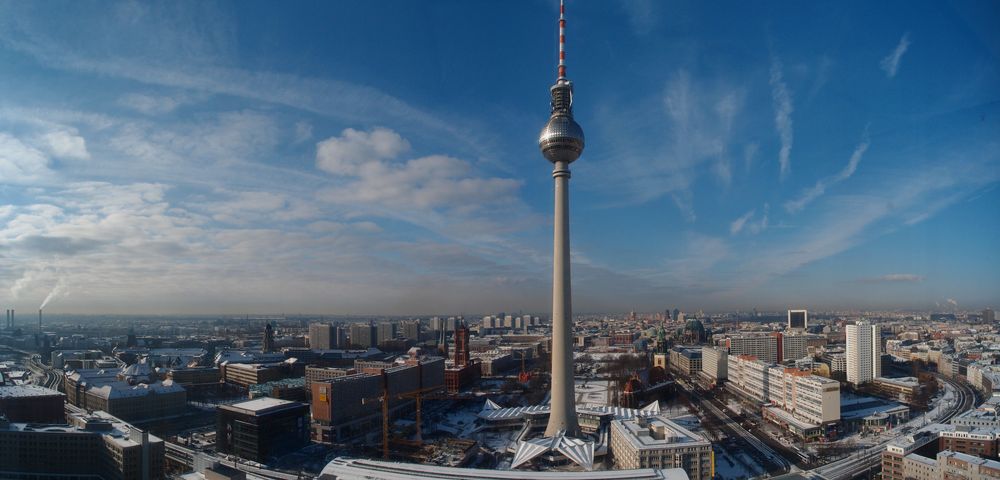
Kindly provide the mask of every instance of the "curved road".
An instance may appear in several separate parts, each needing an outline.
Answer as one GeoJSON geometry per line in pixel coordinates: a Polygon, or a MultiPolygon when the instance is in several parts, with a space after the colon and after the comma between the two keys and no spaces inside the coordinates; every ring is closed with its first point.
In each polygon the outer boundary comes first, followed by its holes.
{"type": "MultiPolygon", "coordinates": [[[[874,445],[843,459],[822,466],[805,473],[803,475],[810,478],[819,478],[829,480],[848,480],[864,472],[879,468],[881,463],[881,455],[886,445],[897,437],[894,437],[874,445]]],[[[956,416],[975,407],[978,401],[976,393],[972,386],[966,382],[951,379],[935,374],[938,379],[952,386],[957,396],[957,400],[947,412],[934,421],[938,423],[946,423],[956,416]]]]}

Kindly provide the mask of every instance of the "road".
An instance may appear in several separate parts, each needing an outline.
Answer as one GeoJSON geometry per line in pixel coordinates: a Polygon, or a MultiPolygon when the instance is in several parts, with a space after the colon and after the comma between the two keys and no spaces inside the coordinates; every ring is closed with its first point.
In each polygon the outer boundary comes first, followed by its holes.
{"type": "MultiPolygon", "coordinates": [[[[887,444],[896,438],[891,437],[841,460],[833,462],[803,473],[805,477],[829,480],[848,480],[867,471],[871,471],[880,468],[882,452],[887,444]]],[[[956,400],[944,414],[934,420],[938,423],[945,423],[958,415],[975,407],[978,401],[974,388],[966,382],[949,379],[935,374],[938,379],[952,386],[957,396],[956,400]]]]}
{"type": "Polygon", "coordinates": [[[738,438],[758,453],[757,457],[759,461],[763,459],[773,467],[769,472],[772,476],[781,473],[787,472],[791,467],[791,463],[731,418],[709,400],[703,397],[685,381],[679,380],[678,383],[692,399],[696,401],[704,412],[714,417],[720,422],[721,428],[734,438],[738,438]]]}

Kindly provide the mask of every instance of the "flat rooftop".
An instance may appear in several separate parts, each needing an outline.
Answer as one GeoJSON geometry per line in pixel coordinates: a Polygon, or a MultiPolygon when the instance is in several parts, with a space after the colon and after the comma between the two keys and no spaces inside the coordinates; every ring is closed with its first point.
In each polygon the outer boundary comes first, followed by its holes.
{"type": "Polygon", "coordinates": [[[645,418],[639,418],[632,420],[617,420],[612,423],[612,430],[622,434],[625,439],[637,450],[656,449],[661,449],[673,447],[681,447],[710,446],[709,442],[700,436],[663,417],[654,416],[645,418]]]}
{"type": "Polygon", "coordinates": [[[65,396],[58,391],[35,385],[11,385],[9,386],[0,386],[0,399],[13,398],[47,397],[54,396],[65,396]]]}
{"type": "Polygon", "coordinates": [[[248,414],[259,415],[307,405],[299,402],[268,397],[262,397],[257,399],[219,407],[221,409],[237,411],[248,414]]]}

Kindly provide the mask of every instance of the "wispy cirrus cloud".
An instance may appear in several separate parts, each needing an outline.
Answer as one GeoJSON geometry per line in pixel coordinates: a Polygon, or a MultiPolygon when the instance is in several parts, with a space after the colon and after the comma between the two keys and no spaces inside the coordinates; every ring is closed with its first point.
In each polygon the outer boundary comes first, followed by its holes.
{"type": "Polygon", "coordinates": [[[783,66],[781,61],[776,55],[772,55],[769,80],[771,88],[774,116],[774,124],[780,140],[779,161],[779,174],[781,179],[785,179],[790,171],[791,163],[790,155],[794,138],[792,115],[793,111],[792,95],[783,77],[783,66]]]}
{"type": "Polygon", "coordinates": [[[745,231],[751,234],[757,234],[767,229],[769,222],[769,218],[770,208],[768,203],[765,202],[761,215],[757,216],[757,209],[753,209],[731,222],[729,230],[732,235],[735,235],[745,231]]]}
{"type": "Polygon", "coordinates": [[[848,179],[856,172],[859,164],[863,156],[869,147],[870,142],[866,128],[861,141],[855,148],[851,155],[847,164],[841,171],[834,175],[822,179],[818,181],[811,187],[802,191],[798,198],[789,201],[784,204],[785,209],[790,213],[795,213],[801,210],[810,203],[824,194],[829,187],[848,179]]]}
{"type": "Polygon", "coordinates": [[[732,156],[730,152],[738,119],[743,112],[746,93],[744,88],[721,82],[707,84],[694,81],[689,71],[681,68],[668,77],[661,95],[643,99],[632,105],[615,105],[606,112],[607,117],[616,119],[601,125],[607,130],[602,137],[608,141],[600,161],[581,164],[580,169],[602,169],[593,175],[581,175],[581,179],[600,178],[599,182],[583,186],[613,193],[615,203],[640,204],[664,197],[671,198],[684,221],[693,222],[698,218],[691,186],[701,178],[707,178],[728,189],[733,182],[732,156]],[[649,122],[646,118],[660,118],[666,121],[649,122]]]}
{"type": "Polygon", "coordinates": [[[886,74],[888,78],[892,78],[896,76],[902,57],[907,51],[911,43],[909,39],[909,34],[907,31],[901,38],[894,50],[880,61],[880,67],[886,74]]]}

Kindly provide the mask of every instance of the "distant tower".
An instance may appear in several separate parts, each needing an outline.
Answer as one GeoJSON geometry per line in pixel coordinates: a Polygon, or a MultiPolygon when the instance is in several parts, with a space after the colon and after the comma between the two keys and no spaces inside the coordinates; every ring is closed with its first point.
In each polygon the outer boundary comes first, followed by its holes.
{"type": "Polygon", "coordinates": [[[264,333],[263,344],[263,350],[266,354],[274,351],[274,331],[272,326],[269,321],[265,327],[264,333]]]}
{"type": "Polygon", "coordinates": [[[539,146],[546,159],[552,162],[555,194],[554,205],[554,228],[553,273],[551,411],[545,435],[554,436],[561,432],[574,437],[580,433],[575,407],[573,373],[571,288],[569,232],[569,164],[578,159],[583,150],[585,141],[582,129],[573,118],[573,83],[566,77],[565,54],[565,5],[561,0],[559,26],[559,60],[557,82],[550,88],[551,100],[551,111],[550,118],[540,133],[539,146]]]}
{"type": "Polygon", "coordinates": [[[137,338],[134,329],[134,325],[130,326],[127,336],[126,346],[130,348],[137,347],[137,338]]]}
{"type": "Polygon", "coordinates": [[[447,359],[449,356],[449,350],[447,337],[448,327],[447,323],[444,323],[443,328],[441,331],[441,335],[439,345],[439,350],[443,358],[447,359]]]}
{"type": "Polygon", "coordinates": [[[470,358],[469,344],[470,332],[465,322],[463,320],[456,330],[455,337],[455,364],[460,367],[468,365],[470,358]]]}

